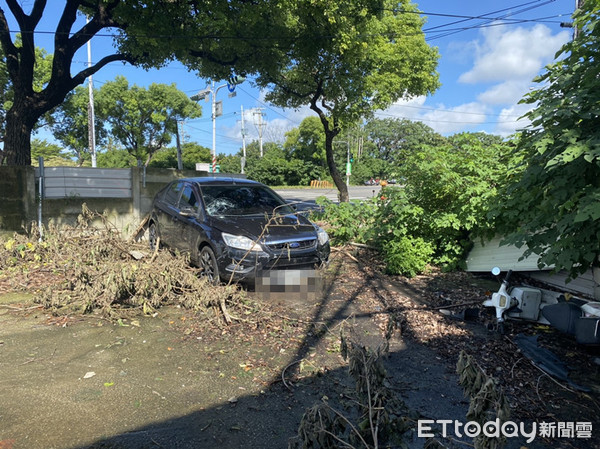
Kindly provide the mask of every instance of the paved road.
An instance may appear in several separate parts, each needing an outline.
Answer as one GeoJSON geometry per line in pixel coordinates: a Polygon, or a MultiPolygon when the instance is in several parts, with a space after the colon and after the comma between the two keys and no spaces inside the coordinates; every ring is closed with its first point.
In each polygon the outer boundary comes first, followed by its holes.
{"type": "MultiPolygon", "coordinates": [[[[336,188],[329,189],[311,188],[308,187],[303,189],[287,189],[283,188],[275,189],[283,198],[289,201],[297,202],[300,204],[299,209],[309,209],[314,207],[316,197],[324,196],[333,201],[338,201],[338,192],[336,188]]],[[[381,187],[379,186],[349,186],[349,195],[351,200],[357,200],[370,198],[377,194],[381,187]]]]}

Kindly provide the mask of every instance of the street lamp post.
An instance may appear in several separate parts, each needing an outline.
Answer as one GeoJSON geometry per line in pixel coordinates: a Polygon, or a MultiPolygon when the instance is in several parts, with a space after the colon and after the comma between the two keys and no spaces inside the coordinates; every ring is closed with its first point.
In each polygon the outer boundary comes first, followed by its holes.
{"type": "MultiPolygon", "coordinates": [[[[217,107],[216,96],[220,89],[224,87],[229,86],[230,91],[233,92],[236,84],[243,82],[246,78],[239,76],[232,76],[227,83],[222,84],[215,89],[215,82],[211,80],[211,87],[205,89],[190,97],[191,100],[198,101],[205,98],[209,95],[211,95],[212,140],[212,157],[211,172],[216,173],[216,127],[217,107]]],[[[219,114],[220,116],[222,113],[222,107],[219,114]]]]}

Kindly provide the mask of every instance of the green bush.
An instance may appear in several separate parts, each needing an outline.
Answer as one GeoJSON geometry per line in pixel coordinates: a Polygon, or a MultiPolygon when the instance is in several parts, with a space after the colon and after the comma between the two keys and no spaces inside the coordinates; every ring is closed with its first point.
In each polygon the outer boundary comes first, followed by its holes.
{"type": "Polygon", "coordinates": [[[382,189],[378,197],[358,203],[343,203],[338,205],[321,199],[318,203],[325,208],[318,218],[331,224],[328,230],[334,244],[342,244],[352,241],[369,244],[381,250],[390,272],[412,276],[422,271],[428,263],[434,263],[445,269],[463,268],[465,256],[471,246],[472,234],[490,225],[487,215],[491,205],[496,202],[497,190],[505,181],[507,165],[511,157],[511,146],[500,138],[481,134],[460,134],[449,138],[447,144],[434,147],[424,146],[405,155],[403,166],[398,169],[405,181],[402,186],[389,186],[382,189]]]}
{"type": "Polygon", "coordinates": [[[409,277],[413,277],[423,271],[429,263],[434,250],[433,246],[428,242],[419,237],[403,237],[391,240],[383,245],[382,251],[386,265],[386,273],[395,275],[398,274],[409,277]]]}
{"type": "Polygon", "coordinates": [[[375,219],[377,208],[377,204],[370,200],[359,202],[352,202],[336,204],[325,197],[317,197],[316,202],[321,208],[321,212],[314,212],[312,218],[318,221],[324,221],[331,225],[327,230],[333,245],[342,245],[351,241],[362,243],[366,243],[370,240],[370,236],[373,232],[375,225],[375,219]]]}

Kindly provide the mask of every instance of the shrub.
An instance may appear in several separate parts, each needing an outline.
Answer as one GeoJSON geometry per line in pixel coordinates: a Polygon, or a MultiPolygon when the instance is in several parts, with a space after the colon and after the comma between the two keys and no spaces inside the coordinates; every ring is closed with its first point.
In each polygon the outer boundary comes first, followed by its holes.
{"type": "Polygon", "coordinates": [[[383,254],[386,265],[386,272],[393,275],[400,274],[408,277],[412,277],[424,271],[431,259],[434,249],[432,245],[421,238],[405,237],[391,240],[385,244],[382,249],[383,254]]]}

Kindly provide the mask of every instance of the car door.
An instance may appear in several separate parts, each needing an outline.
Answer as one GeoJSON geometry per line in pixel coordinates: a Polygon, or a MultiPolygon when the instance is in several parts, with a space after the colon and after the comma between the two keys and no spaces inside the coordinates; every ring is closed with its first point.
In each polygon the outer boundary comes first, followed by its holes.
{"type": "Polygon", "coordinates": [[[195,241],[195,237],[198,231],[198,217],[200,201],[200,196],[191,183],[187,182],[183,185],[177,209],[177,218],[174,222],[174,227],[173,231],[175,235],[173,239],[174,243],[173,247],[183,252],[190,252],[195,241]]]}
{"type": "Polygon", "coordinates": [[[179,220],[179,211],[178,206],[181,193],[184,187],[184,182],[181,181],[177,182],[173,182],[165,193],[157,211],[157,216],[161,241],[164,245],[171,247],[175,247],[176,243],[177,231],[176,227],[179,220]]]}

